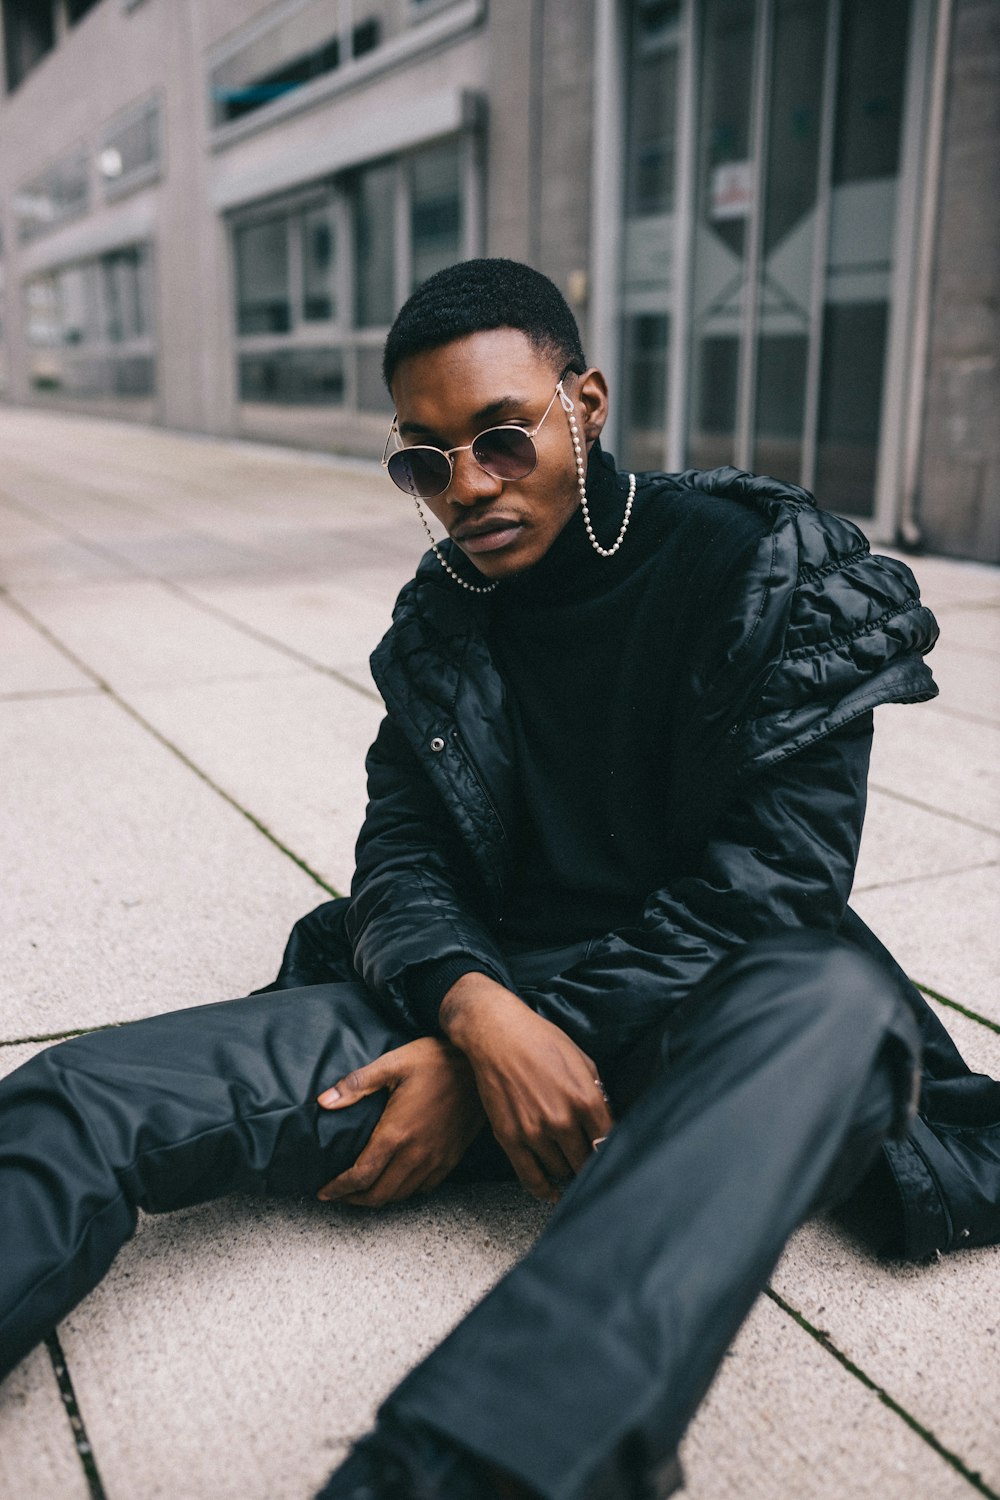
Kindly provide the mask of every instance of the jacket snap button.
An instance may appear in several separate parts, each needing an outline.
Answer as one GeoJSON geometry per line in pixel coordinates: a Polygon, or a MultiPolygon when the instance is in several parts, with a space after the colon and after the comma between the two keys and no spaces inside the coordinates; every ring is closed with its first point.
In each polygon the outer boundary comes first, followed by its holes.
{"type": "Polygon", "coordinates": [[[441,752],[445,747],[445,742],[443,738],[439,736],[435,736],[430,742],[430,747],[433,752],[441,752]]]}

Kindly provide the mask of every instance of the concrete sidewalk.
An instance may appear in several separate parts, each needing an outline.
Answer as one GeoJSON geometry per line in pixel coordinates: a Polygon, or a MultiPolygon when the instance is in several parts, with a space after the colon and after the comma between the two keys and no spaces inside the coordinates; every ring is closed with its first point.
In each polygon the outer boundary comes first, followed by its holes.
{"type": "MultiPolygon", "coordinates": [[[[363,759],[381,712],[365,663],[423,546],[419,522],[377,470],[321,457],[0,406],[0,716],[4,887],[0,1068],[7,1072],[54,1037],[243,992],[272,976],[292,920],[348,882],[364,801],[363,759]]],[[[0,1496],[18,1499],[306,1500],[391,1387],[531,1243],[547,1212],[507,1187],[443,1192],[431,1204],[370,1214],[313,1203],[234,1200],[144,1221],[106,1280],[0,1389],[0,1496]]],[[[797,1234],[728,1358],[684,1448],[692,1500],[947,1500],[1000,1493],[1000,1255],[973,1251],[924,1268],[877,1265],[823,1221],[797,1234]]],[[[934,1001],[973,1066],[1000,1073],[1000,1001],[996,995],[1000,813],[1000,570],[925,558],[913,565],[943,630],[932,660],[943,692],[934,704],[879,710],[868,822],[854,903],[934,1001]]]]}

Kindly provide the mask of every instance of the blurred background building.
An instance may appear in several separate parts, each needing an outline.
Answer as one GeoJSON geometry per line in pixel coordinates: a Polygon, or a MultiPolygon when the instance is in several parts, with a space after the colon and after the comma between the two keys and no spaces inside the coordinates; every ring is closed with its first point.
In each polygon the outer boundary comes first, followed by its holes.
{"type": "Polygon", "coordinates": [[[557,280],[579,315],[590,357],[610,372],[616,397],[609,445],[628,466],[680,468],[732,462],[803,483],[884,541],[897,538],[961,556],[1000,560],[1000,4],[991,0],[2,0],[3,94],[0,100],[0,375],[4,398],[365,455],[380,454],[391,410],[380,376],[380,346],[395,310],[414,285],[443,264],[484,252],[528,260],[557,280]]]}

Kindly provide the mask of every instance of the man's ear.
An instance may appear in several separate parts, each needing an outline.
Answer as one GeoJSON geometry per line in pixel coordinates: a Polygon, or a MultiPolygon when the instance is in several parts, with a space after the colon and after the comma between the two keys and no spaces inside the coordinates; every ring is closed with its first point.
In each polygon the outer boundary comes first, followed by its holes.
{"type": "Polygon", "coordinates": [[[608,410],[608,389],[607,382],[602,372],[595,367],[591,367],[578,377],[578,384],[575,396],[577,404],[583,411],[583,429],[588,451],[600,435],[606,422],[608,410]]]}

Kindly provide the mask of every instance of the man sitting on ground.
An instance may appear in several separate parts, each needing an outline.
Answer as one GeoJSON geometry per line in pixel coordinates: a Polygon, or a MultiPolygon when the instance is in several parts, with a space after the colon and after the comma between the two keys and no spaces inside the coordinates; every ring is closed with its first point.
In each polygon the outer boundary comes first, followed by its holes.
{"type": "Polygon", "coordinates": [[[912,1107],[921,1051],[930,1076],[924,1093],[943,1120],[960,1093],[967,1126],[999,1117],[998,1085],[971,1076],[911,985],[847,906],[862,825],[873,707],[934,696],[924,662],[937,631],[904,564],[871,555],[862,536],[795,487],[729,470],[676,475],[619,473],[599,443],[608,397],[602,373],[586,364],[572,313],[549,280],[510,261],[484,260],[445,269],[414,292],[387,337],[384,372],[397,409],[384,459],[393,481],[449,533],[422,561],[371,664],[388,711],[368,759],[370,799],[350,898],[326,904],[295,926],[275,985],[253,996],[75,1039],[41,1054],[0,1085],[0,1177],[9,1227],[0,1327],[6,1370],[101,1277],[143,1209],[160,1212],[251,1185],[377,1207],[454,1178],[517,1176],[533,1195],[560,1206],[533,1251],[386,1401],[376,1427],[326,1485],[325,1500],[481,1500],[490,1494],[568,1500],[667,1495],[679,1481],[675,1448],[727,1347],[795,1227],[819,1206],[853,1195],[898,1254],[948,1249],[959,1224],[969,1245],[1000,1238],[1000,1165],[986,1139],[942,1137],[912,1107]],[[964,1149],[978,1150],[979,1178],[960,1170],[964,1149]]]}

